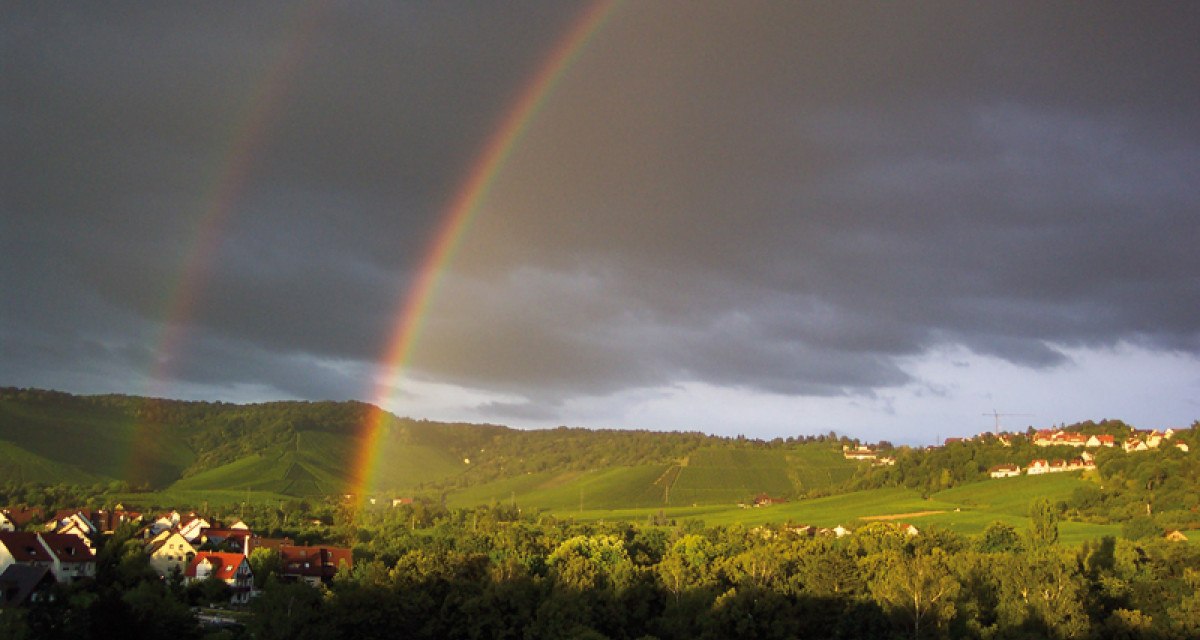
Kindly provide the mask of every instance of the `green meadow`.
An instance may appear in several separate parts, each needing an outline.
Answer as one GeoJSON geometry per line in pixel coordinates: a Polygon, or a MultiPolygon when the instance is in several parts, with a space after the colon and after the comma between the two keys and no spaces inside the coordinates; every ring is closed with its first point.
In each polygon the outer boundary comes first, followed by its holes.
{"type": "MultiPolygon", "coordinates": [[[[1061,500],[1086,481],[1075,474],[1051,474],[1042,476],[990,480],[957,487],[924,498],[917,491],[903,488],[874,489],[762,507],[741,508],[735,505],[719,505],[625,509],[548,509],[548,513],[557,517],[594,521],[645,521],[662,516],[673,520],[698,519],[709,525],[778,525],[790,523],[829,527],[843,525],[851,528],[864,525],[870,518],[914,524],[918,529],[934,525],[965,535],[979,535],[990,522],[1002,521],[1024,531],[1030,524],[1026,515],[1030,501],[1039,497],[1061,500]]],[[[1075,545],[1104,536],[1117,536],[1121,526],[1064,521],[1060,523],[1060,539],[1064,544],[1075,545]]]]}
{"type": "Polygon", "coordinates": [[[524,474],[454,491],[447,496],[448,505],[462,507],[513,500],[526,507],[549,511],[578,511],[582,501],[584,510],[673,509],[690,506],[726,506],[752,502],[756,495],[765,493],[773,496],[790,495],[810,489],[832,487],[852,476],[857,464],[845,460],[839,451],[828,445],[809,444],[783,450],[706,448],[697,450],[675,464],[644,465],[631,467],[611,467],[587,471],[560,471],[524,474]]]}

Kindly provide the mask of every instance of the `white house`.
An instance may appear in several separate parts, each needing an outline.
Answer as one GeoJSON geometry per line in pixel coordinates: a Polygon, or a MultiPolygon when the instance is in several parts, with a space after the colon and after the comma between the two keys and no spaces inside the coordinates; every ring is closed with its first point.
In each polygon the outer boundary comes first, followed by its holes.
{"type": "Polygon", "coordinates": [[[1003,478],[1019,476],[1021,471],[1020,466],[1013,464],[1005,464],[992,467],[989,470],[990,477],[995,478],[1003,478]]]}
{"type": "Polygon", "coordinates": [[[249,601],[253,587],[253,575],[247,558],[243,554],[231,553],[204,552],[197,555],[189,564],[185,572],[185,578],[188,583],[214,578],[226,582],[232,589],[231,603],[244,604],[249,601]]]}
{"type": "Polygon", "coordinates": [[[161,533],[153,539],[145,548],[150,557],[150,565],[161,577],[168,577],[172,571],[177,571],[182,575],[196,555],[197,551],[193,545],[176,530],[169,530],[161,533]]]}

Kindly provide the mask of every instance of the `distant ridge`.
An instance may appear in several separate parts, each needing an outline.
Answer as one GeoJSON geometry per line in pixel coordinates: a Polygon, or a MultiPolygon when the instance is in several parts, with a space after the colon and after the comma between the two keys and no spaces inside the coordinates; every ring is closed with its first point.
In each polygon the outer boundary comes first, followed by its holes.
{"type": "MultiPolygon", "coordinates": [[[[363,427],[375,408],[360,402],[274,402],[241,405],[219,402],[181,401],[121,395],[79,396],[50,390],[0,388],[0,462],[5,462],[0,481],[82,484],[121,481],[145,488],[196,491],[253,491],[298,496],[341,494],[357,484],[351,474],[363,427]],[[149,444],[133,450],[135,433],[152,433],[149,444]]],[[[382,464],[370,492],[400,495],[431,493],[455,504],[517,498],[545,508],[579,505],[581,492],[586,503],[607,508],[743,502],[760,492],[786,496],[841,483],[852,477],[856,465],[843,459],[834,442],[790,443],[786,446],[693,433],[579,429],[519,430],[497,425],[429,422],[387,414],[379,454],[382,464]]]]}

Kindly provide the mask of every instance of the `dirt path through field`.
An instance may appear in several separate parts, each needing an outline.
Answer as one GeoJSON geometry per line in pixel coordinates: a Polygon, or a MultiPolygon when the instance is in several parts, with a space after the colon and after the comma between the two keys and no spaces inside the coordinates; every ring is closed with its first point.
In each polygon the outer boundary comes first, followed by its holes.
{"type": "Polygon", "coordinates": [[[924,516],[945,513],[945,510],[932,510],[925,511],[897,514],[870,516],[860,518],[861,520],[870,521],[886,521],[902,519],[916,518],[924,516]]]}

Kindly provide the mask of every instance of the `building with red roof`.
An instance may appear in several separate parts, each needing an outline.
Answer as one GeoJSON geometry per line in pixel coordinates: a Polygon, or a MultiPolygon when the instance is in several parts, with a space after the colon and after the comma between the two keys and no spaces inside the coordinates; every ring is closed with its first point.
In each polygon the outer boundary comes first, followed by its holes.
{"type": "Polygon", "coordinates": [[[220,580],[229,585],[233,592],[231,604],[244,604],[248,602],[253,588],[253,575],[247,558],[242,553],[202,552],[196,555],[189,564],[183,576],[188,583],[210,579],[220,580]]]}
{"type": "Polygon", "coordinates": [[[285,578],[304,581],[314,585],[330,582],[341,567],[352,568],[353,563],[351,549],[323,546],[312,547],[304,546],[284,546],[279,549],[282,564],[280,575],[285,578]]]}
{"type": "Polygon", "coordinates": [[[0,532],[0,571],[5,570],[9,565],[16,564],[48,568],[58,582],[65,583],[95,576],[96,565],[92,550],[76,536],[68,534],[22,532],[0,532]]]}

